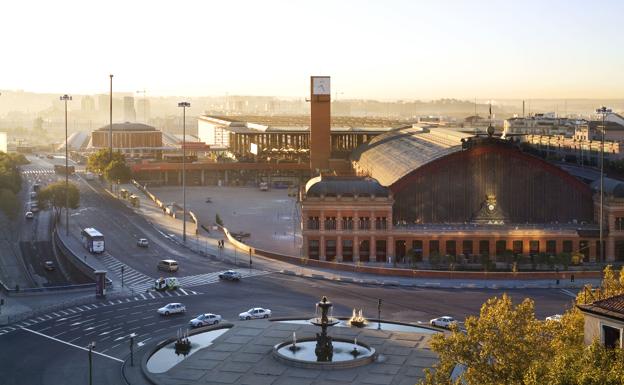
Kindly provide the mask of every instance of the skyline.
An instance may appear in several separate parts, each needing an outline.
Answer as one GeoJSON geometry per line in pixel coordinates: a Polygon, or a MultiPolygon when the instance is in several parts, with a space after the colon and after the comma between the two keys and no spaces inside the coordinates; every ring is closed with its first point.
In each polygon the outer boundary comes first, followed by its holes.
{"type": "Polygon", "coordinates": [[[624,80],[620,75],[624,62],[624,54],[617,49],[623,39],[617,32],[618,17],[624,10],[624,4],[603,0],[599,6],[590,6],[581,1],[540,3],[484,2],[477,5],[456,1],[411,3],[407,1],[394,1],[390,3],[344,1],[336,4],[326,1],[302,4],[279,1],[257,3],[246,1],[214,3],[188,2],[186,7],[173,7],[162,1],[113,2],[86,5],[76,1],[64,1],[61,6],[35,0],[6,4],[0,32],[3,36],[19,35],[19,39],[5,39],[3,70],[0,74],[0,88],[45,93],[95,94],[108,92],[108,74],[114,74],[114,92],[131,92],[146,89],[148,96],[173,96],[266,95],[300,98],[309,94],[309,75],[327,75],[332,77],[332,94],[341,99],[407,100],[448,98],[469,99],[616,99],[624,97],[624,80]]]}

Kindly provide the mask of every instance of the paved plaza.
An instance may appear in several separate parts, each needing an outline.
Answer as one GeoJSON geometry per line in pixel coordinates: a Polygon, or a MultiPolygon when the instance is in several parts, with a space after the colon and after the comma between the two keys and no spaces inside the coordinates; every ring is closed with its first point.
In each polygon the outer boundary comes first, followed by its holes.
{"type": "MultiPolygon", "coordinates": [[[[216,215],[220,216],[224,224],[230,231],[235,233],[242,232],[249,233],[251,237],[243,239],[248,243],[258,248],[295,256],[299,255],[301,243],[300,221],[296,198],[288,196],[288,191],[283,189],[275,189],[263,192],[255,188],[205,186],[201,187],[187,187],[186,191],[187,203],[187,209],[193,211],[199,218],[201,224],[214,224],[216,215]]],[[[180,206],[182,202],[181,187],[148,187],[149,190],[165,203],[177,202],[180,206]]]]}
{"type": "MultiPolygon", "coordinates": [[[[294,367],[276,360],[271,354],[274,345],[291,340],[294,331],[299,339],[313,336],[321,330],[316,326],[264,320],[234,322],[234,326],[214,341],[211,345],[195,352],[163,374],[149,374],[152,381],[158,384],[265,384],[270,385],[287,384],[291,385],[304,384],[405,384],[413,385],[423,378],[425,368],[430,368],[436,361],[436,356],[428,347],[431,333],[394,332],[382,330],[341,327],[330,328],[328,332],[332,337],[354,339],[373,347],[378,353],[377,361],[355,368],[327,370],[294,367]]],[[[125,366],[129,379],[138,378],[138,365],[132,368],[125,366]]],[[[142,354],[149,354],[153,349],[147,349],[142,354]]],[[[144,366],[141,370],[147,370],[144,366]]]]}

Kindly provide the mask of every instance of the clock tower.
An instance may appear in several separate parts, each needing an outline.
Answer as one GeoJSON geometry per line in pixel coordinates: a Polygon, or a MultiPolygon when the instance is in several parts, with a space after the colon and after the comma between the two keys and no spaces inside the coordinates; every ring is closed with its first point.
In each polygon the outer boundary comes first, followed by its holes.
{"type": "Polygon", "coordinates": [[[313,172],[325,170],[329,168],[329,160],[331,153],[331,138],[330,134],[331,120],[331,107],[330,76],[311,76],[311,94],[310,101],[311,105],[310,122],[310,167],[313,172]]]}

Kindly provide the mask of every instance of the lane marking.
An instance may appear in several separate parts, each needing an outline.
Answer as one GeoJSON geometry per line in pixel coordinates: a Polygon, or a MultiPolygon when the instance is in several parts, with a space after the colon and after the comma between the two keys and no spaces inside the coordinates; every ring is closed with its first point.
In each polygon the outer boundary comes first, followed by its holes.
{"type": "MultiPolygon", "coordinates": [[[[22,329],[41,336],[73,347],[80,349],[84,351],[89,351],[89,349],[61,340],[33,330],[26,328],[22,328],[22,329]]],[[[124,361],[115,357],[110,356],[99,352],[92,349],[92,353],[95,354],[99,355],[103,357],[111,359],[118,362],[123,363],[124,361]]]]}
{"type": "Polygon", "coordinates": [[[562,293],[563,293],[574,298],[578,297],[577,296],[577,294],[570,291],[566,289],[560,289],[562,293]]]}

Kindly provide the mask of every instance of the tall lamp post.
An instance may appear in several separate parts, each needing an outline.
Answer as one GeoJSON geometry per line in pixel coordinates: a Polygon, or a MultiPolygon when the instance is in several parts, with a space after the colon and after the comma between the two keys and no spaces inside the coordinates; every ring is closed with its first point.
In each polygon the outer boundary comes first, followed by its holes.
{"type": "Polygon", "coordinates": [[[112,95],[113,73],[108,76],[110,77],[109,98],[109,163],[112,162],[113,157],[112,152],[113,141],[112,128],[112,103],[113,105],[112,95]]]}
{"type": "Polygon", "coordinates": [[[94,341],[90,343],[89,344],[87,347],[89,349],[88,353],[89,361],[89,385],[91,385],[93,384],[92,377],[92,350],[95,349],[96,344],[94,341]]]}
{"type": "Polygon", "coordinates": [[[182,177],[183,199],[183,242],[186,242],[186,190],[185,192],[186,184],[185,166],[186,162],[186,142],[185,119],[185,114],[186,108],[190,107],[190,102],[178,102],[178,107],[183,107],[183,131],[182,150],[183,154],[182,165],[182,177]]]}
{"type": "Polygon", "coordinates": [[[67,102],[72,100],[72,97],[66,94],[60,97],[60,101],[64,101],[65,107],[65,207],[65,219],[66,235],[69,235],[68,223],[69,219],[69,213],[68,215],[69,207],[69,199],[68,195],[69,191],[68,184],[68,174],[69,176],[68,167],[68,133],[67,110],[67,102]]]}
{"type": "Polygon", "coordinates": [[[602,115],[601,145],[600,164],[600,207],[599,230],[599,248],[600,262],[604,262],[604,254],[603,237],[604,233],[603,226],[603,213],[604,191],[604,153],[605,131],[605,119],[608,114],[612,113],[612,109],[603,106],[597,109],[596,108],[596,113],[602,115]]]}

